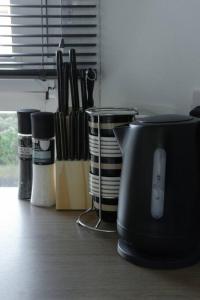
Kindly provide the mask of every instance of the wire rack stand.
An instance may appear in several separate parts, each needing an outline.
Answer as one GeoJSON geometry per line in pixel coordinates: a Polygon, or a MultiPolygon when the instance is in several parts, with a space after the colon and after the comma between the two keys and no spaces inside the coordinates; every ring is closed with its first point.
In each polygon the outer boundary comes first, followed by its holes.
{"type": "MultiPolygon", "coordinates": [[[[105,225],[102,219],[102,199],[101,180],[102,180],[101,175],[101,140],[100,121],[100,115],[98,111],[98,151],[99,155],[98,158],[99,178],[98,187],[99,185],[99,196],[98,194],[99,201],[98,216],[97,221],[95,225],[90,225],[85,222],[84,219],[85,216],[89,216],[90,213],[92,213],[96,214],[96,210],[94,206],[94,202],[92,199],[92,203],[90,208],[85,211],[81,214],[80,215],[76,221],[76,223],[80,225],[81,226],[94,231],[109,233],[113,233],[116,232],[116,223],[112,224],[113,230],[112,228],[110,229],[105,228],[105,226],[107,223],[105,225]],[[102,223],[104,227],[101,228],[101,227],[102,223]]],[[[109,225],[111,226],[110,222],[109,225]]]]}

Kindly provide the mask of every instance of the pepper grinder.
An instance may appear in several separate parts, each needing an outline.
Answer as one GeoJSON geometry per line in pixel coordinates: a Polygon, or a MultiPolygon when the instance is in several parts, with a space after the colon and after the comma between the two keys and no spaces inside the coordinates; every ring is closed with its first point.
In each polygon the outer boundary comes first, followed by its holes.
{"type": "Polygon", "coordinates": [[[49,112],[38,112],[31,115],[32,127],[33,158],[33,182],[32,189],[31,204],[36,206],[49,207],[54,206],[56,197],[55,194],[55,141],[54,118],[54,114],[49,112]]]}
{"type": "Polygon", "coordinates": [[[18,123],[18,146],[19,168],[19,173],[18,194],[18,198],[22,200],[30,200],[31,196],[32,182],[32,144],[31,121],[31,113],[38,112],[39,112],[39,110],[31,109],[22,109],[17,111],[18,123]]]}

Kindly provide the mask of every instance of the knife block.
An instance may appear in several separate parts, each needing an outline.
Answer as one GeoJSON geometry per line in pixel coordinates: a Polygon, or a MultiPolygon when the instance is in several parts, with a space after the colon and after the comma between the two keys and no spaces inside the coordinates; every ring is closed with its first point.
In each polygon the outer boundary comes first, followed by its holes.
{"type": "Polygon", "coordinates": [[[91,205],[91,197],[89,194],[88,184],[89,168],[89,161],[57,161],[56,164],[56,210],[81,210],[89,208],[91,205]]]}

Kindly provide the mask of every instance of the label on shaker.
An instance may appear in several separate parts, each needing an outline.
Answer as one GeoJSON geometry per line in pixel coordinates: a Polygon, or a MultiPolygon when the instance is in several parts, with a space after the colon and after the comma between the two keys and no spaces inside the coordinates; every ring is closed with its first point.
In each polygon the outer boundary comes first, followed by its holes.
{"type": "Polygon", "coordinates": [[[54,138],[46,140],[37,139],[33,139],[33,163],[37,165],[49,165],[54,163],[55,159],[55,142],[54,138]]]}
{"type": "Polygon", "coordinates": [[[19,159],[24,160],[32,160],[32,137],[31,135],[29,136],[18,136],[18,153],[19,159]]]}

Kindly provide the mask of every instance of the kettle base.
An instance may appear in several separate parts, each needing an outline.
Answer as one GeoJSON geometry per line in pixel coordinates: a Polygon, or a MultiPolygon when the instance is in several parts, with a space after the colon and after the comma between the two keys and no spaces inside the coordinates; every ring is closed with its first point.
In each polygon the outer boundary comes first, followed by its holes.
{"type": "Polygon", "coordinates": [[[176,258],[165,258],[167,257],[162,258],[156,257],[149,255],[145,255],[141,253],[132,246],[125,241],[119,238],[117,250],[119,255],[130,262],[135,264],[136,265],[148,268],[163,269],[172,269],[188,267],[196,263],[200,260],[200,246],[193,251],[193,252],[189,254],[188,253],[186,257],[176,258]]]}

